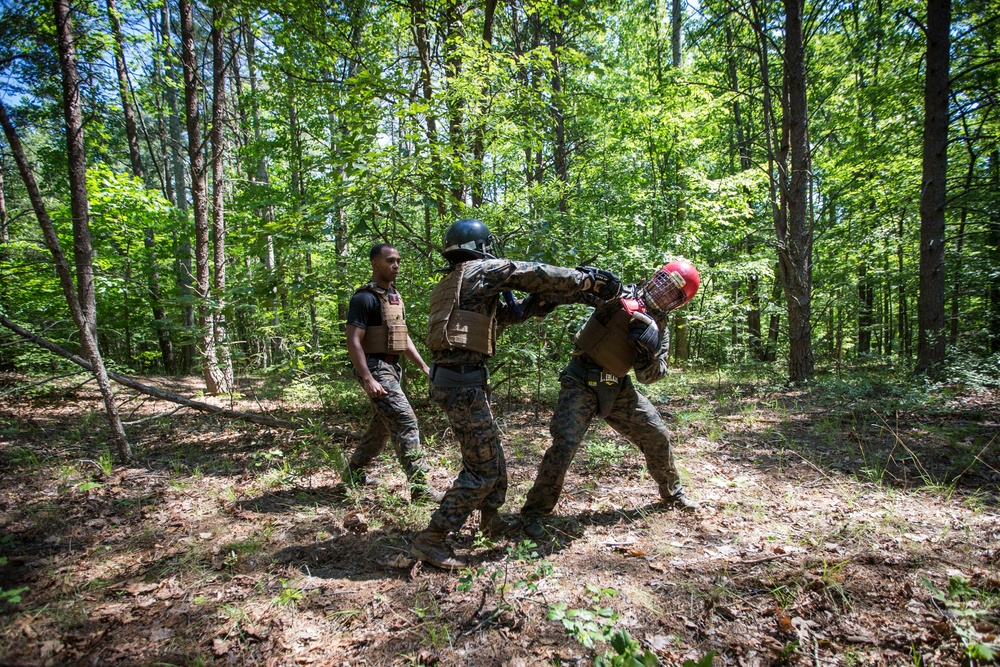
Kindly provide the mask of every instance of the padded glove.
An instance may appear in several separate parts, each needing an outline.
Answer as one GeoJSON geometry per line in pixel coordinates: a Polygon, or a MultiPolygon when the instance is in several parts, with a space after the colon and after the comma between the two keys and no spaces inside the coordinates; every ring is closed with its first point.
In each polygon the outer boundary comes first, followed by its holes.
{"type": "Polygon", "coordinates": [[[534,294],[531,294],[521,302],[521,307],[527,316],[536,317],[544,317],[551,313],[559,304],[554,301],[549,301],[541,298],[534,294]]]}
{"type": "Polygon", "coordinates": [[[650,356],[654,355],[658,352],[660,345],[660,332],[656,323],[650,318],[639,313],[636,313],[630,323],[628,331],[628,339],[636,344],[639,350],[644,352],[650,356]]]}
{"type": "Polygon", "coordinates": [[[590,266],[581,266],[576,268],[585,274],[585,278],[582,286],[583,291],[595,295],[601,299],[608,301],[616,298],[620,295],[622,288],[622,284],[619,278],[612,272],[590,266]]]}

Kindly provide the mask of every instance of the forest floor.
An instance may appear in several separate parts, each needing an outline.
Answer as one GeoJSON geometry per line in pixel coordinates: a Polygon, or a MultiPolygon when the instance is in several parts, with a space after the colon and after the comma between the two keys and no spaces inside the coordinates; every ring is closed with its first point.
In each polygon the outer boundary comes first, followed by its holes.
{"type": "MultiPolygon", "coordinates": [[[[339,482],[338,467],[356,438],[324,435],[335,429],[362,430],[366,419],[361,391],[343,384],[352,397],[335,410],[289,391],[281,395],[246,381],[232,407],[310,422],[297,432],[258,427],[157,403],[123,392],[119,396],[136,458],[128,467],[113,463],[107,451],[107,431],[94,385],[50,384],[4,395],[31,379],[0,375],[0,665],[450,665],[503,666],[621,664],[706,665],[980,665],[995,647],[1000,607],[1000,412],[998,391],[946,389],[915,400],[903,386],[873,380],[801,390],[676,372],[650,395],[671,423],[686,488],[704,507],[692,515],[658,508],[655,488],[637,451],[601,422],[595,424],[567,479],[566,492],[537,545],[517,532],[495,542],[473,534],[472,519],[454,545],[473,556],[472,568],[454,574],[413,562],[407,547],[435,506],[408,503],[402,471],[388,453],[372,469],[376,483],[349,490],[339,482]]],[[[517,513],[549,438],[550,403],[496,397],[511,482],[506,511],[517,513]]],[[[432,459],[434,486],[444,489],[458,472],[458,454],[439,410],[417,399],[417,411],[432,459]]],[[[193,397],[201,386],[197,379],[146,378],[148,382],[193,397]]]]}

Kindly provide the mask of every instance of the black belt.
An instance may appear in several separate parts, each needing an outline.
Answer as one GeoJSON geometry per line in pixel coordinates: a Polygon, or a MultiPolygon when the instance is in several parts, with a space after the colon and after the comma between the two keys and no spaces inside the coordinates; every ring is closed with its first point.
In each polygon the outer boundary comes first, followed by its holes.
{"type": "Polygon", "coordinates": [[[443,387],[459,387],[484,386],[488,384],[489,376],[488,370],[484,364],[448,365],[431,364],[430,371],[430,383],[443,387]]]}
{"type": "Polygon", "coordinates": [[[390,355],[382,353],[367,353],[366,357],[380,360],[390,364],[394,364],[398,362],[400,355],[390,355]]]}
{"type": "Polygon", "coordinates": [[[432,368],[438,368],[445,369],[452,372],[464,374],[482,371],[485,369],[484,364],[467,364],[459,365],[437,364],[432,364],[432,368]]]}

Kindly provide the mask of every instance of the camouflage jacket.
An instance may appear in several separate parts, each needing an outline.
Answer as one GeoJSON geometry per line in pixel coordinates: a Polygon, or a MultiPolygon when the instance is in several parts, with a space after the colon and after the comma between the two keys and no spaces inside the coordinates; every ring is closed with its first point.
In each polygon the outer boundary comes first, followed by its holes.
{"type": "MultiPolygon", "coordinates": [[[[459,307],[464,310],[488,315],[496,306],[496,324],[501,328],[521,322],[535,315],[543,315],[547,312],[539,307],[537,299],[529,298],[518,301],[519,313],[509,306],[501,296],[504,291],[515,290],[540,297],[556,297],[560,303],[588,303],[592,305],[603,303],[597,296],[580,291],[587,276],[582,271],[539,263],[514,261],[505,259],[482,259],[465,262],[465,275],[459,294],[459,307]]],[[[470,350],[453,348],[431,352],[433,363],[449,365],[476,364],[485,362],[487,355],[470,350]]],[[[453,270],[460,265],[455,263],[449,270],[453,270]]]]}

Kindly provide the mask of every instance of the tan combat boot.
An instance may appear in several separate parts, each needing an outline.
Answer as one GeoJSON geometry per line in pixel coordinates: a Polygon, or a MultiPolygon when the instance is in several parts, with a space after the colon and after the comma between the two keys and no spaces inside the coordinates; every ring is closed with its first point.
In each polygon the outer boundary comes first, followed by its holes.
{"type": "Polygon", "coordinates": [[[410,550],[411,555],[417,559],[443,569],[459,569],[467,566],[467,561],[463,558],[456,556],[452,550],[444,543],[445,533],[430,529],[426,529],[418,534],[413,543],[410,550]]]}

